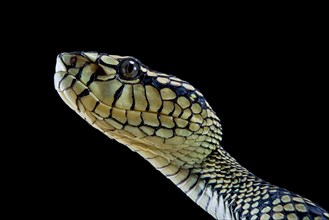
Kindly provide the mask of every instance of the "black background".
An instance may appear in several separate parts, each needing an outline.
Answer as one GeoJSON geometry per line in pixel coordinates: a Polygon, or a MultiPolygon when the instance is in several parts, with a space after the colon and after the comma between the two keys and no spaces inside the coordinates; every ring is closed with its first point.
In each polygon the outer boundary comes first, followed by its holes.
{"type": "Polygon", "coordinates": [[[26,212],[36,216],[105,217],[156,219],[160,218],[175,219],[213,219],[196,205],[173,184],[141,157],[91,127],[66,105],[56,93],[52,83],[57,53],[68,51],[95,51],[113,54],[134,56],[151,68],[166,73],[175,75],[189,82],[201,91],[222,120],[224,148],[245,167],[263,179],[306,197],[328,210],[328,156],[327,152],[328,142],[328,97],[327,70],[323,65],[328,62],[322,56],[323,28],[309,21],[309,17],[278,20],[278,15],[268,18],[249,15],[238,17],[236,13],[225,17],[218,12],[201,20],[198,16],[171,21],[166,19],[150,21],[159,14],[153,13],[144,21],[136,21],[134,16],[129,22],[115,16],[110,16],[101,22],[94,16],[72,16],[58,15],[54,17],[55,21],[42,25],[39,19],[32,21],[31,32],[22,44],[32,46],[20,55],[30,54],[25,62],[31,64],[26,79],[31,85],[25,92],[34,95],[32,100],[23,95],[19,98],[21,103],[28,102],[29,108],[23,113],[32,117],[22,117],[20,122],[27,123],[22,140],[28,143],[28,147],[13,149],[19,160],[18,171],[15,175],[19,201],[29,207],[26,212]]]}

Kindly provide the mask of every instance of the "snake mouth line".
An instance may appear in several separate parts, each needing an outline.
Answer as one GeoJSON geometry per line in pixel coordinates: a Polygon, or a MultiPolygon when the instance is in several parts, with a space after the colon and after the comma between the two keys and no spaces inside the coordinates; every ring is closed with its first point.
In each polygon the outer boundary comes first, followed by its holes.
{"type": "MultiPolygon", "coordinates": [[[[79,94],[76,93],[72,88],[75,83],[80,81],[76,79],[72,81],[72,84],[68,87],[62,90],[60,90],[60,86],[61,82],[63,82],[68,74],[66,74],[56,87],[56,89],[58,93],[63,100],[72,110],[77,111],[80,116],[84,118],[88,117],[88,116],[85,111],[89,112],[99,120],[104,120],[110,118],[118,123],[121,123],[115,119],[110,117],[104,118],[94,110],[101,104],[108,107],[111,112],[112,109],[116,109],[125,111],[138,112],[140,113],[145,112],[149,113],[156,114],[158,118],[161,116],[169,116],[167,115],[162,113],[149,111],[129,110],[119,108],[114,106],[110,106],[106,104],[99,100],[98,99],[93,109],[90,111],[86,110],[86,106],[82,103],[81,99],[85,96],[92,94],[93,94],[86,85],[82,85],[84,86],[84,90],[79,94]]],[[[174,119],[180,119],[179,117],[171,116],[174,119]]],[[[200,125],[201,127],[201,123],[197,123],[200,125]]],[[[185,120],[188,121],[188,119],[185,120]]],[[[187,124],[186,127],[188,126],[187,124]]]]}
{"type": "MultiPolygon", "coordinates": [[[[99,115],[95,110],[99,104],[106,106],[109,109],[117,109],[126,111],[141,112],[139,113],[145,112],[155,114],[159,117],[162,116],[168,116],[174,119],[181,119],[182,112],[179,116],[174,116],[170,114],[165,114],[161,112],[155,111],[144,111],[133,109],[125,109],[110,105],[107,104],[98,99],[94,94],[88,87],[88,86],[75,76],[72,75],[66,71],[59,71],[55,73],[55,87],[59,94],[70,107],[71,109],[76,110],[81,114],[85,112],[78,106],[84,105],[84,109],[86,110],[86,107],[81,101],[82,98],[88,95],[91,95],[96,98],[96,102],[94,108],[89,111],[97,118],[102,120],[106,119],[99,115]],[[77,82],[83,88],[79,94],[72,88],[77,82]],[[68,83],[65,81],[67,77],[71,78],[68,83]],[[82,104],[78,104],[79,101],[82,104]]],[[[183,120],[189,121],[193,115],[190,115],[189,117],[183,120]]],[[[203,122],[194,122],[201,126],[203,122]]]]}

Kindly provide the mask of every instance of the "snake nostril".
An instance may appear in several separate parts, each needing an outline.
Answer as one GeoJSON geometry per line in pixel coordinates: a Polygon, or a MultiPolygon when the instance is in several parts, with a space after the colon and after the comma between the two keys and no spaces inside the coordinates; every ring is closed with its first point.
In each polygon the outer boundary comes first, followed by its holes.
{"type": "Polygon", "coordinates": [[[77,62],[77,57],[74,56],[70,58],[70,64],[71,66],[75,66],[77,62]]]}

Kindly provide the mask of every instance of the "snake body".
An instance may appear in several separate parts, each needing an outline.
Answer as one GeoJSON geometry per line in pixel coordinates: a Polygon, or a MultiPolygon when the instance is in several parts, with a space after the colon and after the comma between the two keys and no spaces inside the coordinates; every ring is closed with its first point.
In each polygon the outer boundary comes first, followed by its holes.
{"type": "Polygon", "coordinates": [[[311,201],[287,190],[273,185],[257,177],[243,167],[221,147],[222,134],[220,120],[202,94],[189,83],[174,76],[155,71],[144,65],[137,58],[126,56],[118,56],[94,52],[72,52],[59,54],[57,58],[56,71],[54,78],[55,87],[64,102],[91,125],[109,137],[125,145],[148,161],[169,179],[196,203],[216,219],[259,219],[263,220],[270,219],[329,219],[329,213],[311,201]]]}

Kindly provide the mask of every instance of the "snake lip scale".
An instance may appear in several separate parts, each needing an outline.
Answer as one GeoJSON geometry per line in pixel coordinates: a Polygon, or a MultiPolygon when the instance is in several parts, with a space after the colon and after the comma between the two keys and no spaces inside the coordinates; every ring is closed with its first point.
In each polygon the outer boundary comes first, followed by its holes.
{"type": "Polygon", "coordinates": [[[151,69],[134,57],[113,55],[105,53],[76,51],[61,53],[57,57],[54,79],[54,86],[63,101],[74,111],[91,125],[109,137],[128,147],[140,155],[170,180],[198,205],[216,219],[249,219],[253,220],[280,219],[299,219],[303,220],[312,219],[329,219],[329,213],[308,199],[282,188],[273,185],[259,178],[242,166],[221,146],[222,132],[220,120],[200,91],[189,83],[174,76],[165,74],[151,69]]]}

